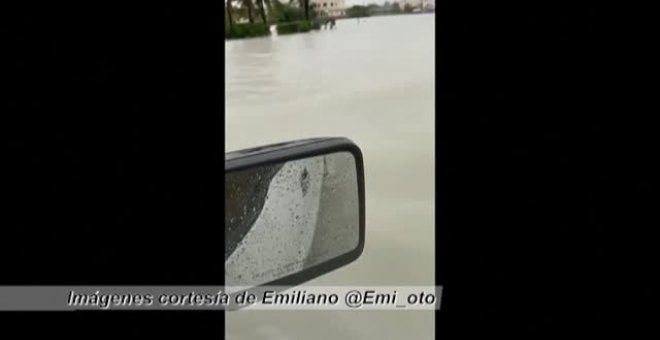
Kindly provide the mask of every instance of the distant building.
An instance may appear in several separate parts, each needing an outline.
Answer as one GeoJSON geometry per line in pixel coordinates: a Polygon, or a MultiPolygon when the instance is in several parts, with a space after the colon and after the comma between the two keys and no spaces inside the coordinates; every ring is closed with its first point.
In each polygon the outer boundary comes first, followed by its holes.
{"type": "Polygon", "coordinates": [[[346,10],[345,0],[310,0],[310,6],[316,11],[319,16],[326,17],[336,17],[345,16],[346,10]]]}

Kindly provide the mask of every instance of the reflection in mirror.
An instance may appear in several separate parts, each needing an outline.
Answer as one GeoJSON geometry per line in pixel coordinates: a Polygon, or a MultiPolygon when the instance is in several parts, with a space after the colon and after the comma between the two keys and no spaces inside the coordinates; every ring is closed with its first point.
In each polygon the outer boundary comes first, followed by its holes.
{"type": "Polygon", "coordinates": [[[360,214],[357,171],[354,156],[348,152],[334,153],[269,165],[264,165],[225,174],[225,286],[258,286],[288,276],[350,252],[358,247],[360,214]]]}

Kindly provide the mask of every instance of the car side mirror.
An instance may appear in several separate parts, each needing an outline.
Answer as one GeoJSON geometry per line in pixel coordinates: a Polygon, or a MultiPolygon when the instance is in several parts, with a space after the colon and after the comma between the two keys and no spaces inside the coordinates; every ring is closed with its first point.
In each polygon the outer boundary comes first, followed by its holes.
{"type": "Polygon", "coordinates": [[[281,286],[293,286],[317,277],[352,262],[360,256],[364,247],[365,229],[365,200],[363,163],[361,151],[353,142],[344,138],[318,138],[272,145],[229,153],[225,157],[225,286],[255,287],[264,285],[281,286]]]}

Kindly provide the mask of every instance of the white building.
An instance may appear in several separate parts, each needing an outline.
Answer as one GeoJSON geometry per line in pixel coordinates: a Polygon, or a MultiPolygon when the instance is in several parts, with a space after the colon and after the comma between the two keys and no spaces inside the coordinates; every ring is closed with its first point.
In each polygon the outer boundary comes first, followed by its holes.
{"type": "Polygon", "coordinates": [[[344,16],[346,13],[346,9],[345,0],[310,0],[310,6],[315,9],[319,16],[324,16],[335,17],[344,16]]]}

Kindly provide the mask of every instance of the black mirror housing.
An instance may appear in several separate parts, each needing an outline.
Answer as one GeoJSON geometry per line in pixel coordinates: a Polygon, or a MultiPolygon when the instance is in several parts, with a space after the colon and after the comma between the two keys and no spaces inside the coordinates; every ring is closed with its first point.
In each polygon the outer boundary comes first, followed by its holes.
{"type": "Polygon", "coordinates": [[[294,286],[315,278],[355,261],[363,252],[365,240],[365,190],[362,152],[356,144],[345,138],[314,138],[270,145],[228,153],[225,158],[225,285],[251,287],[264,286],[294,286]]]}

